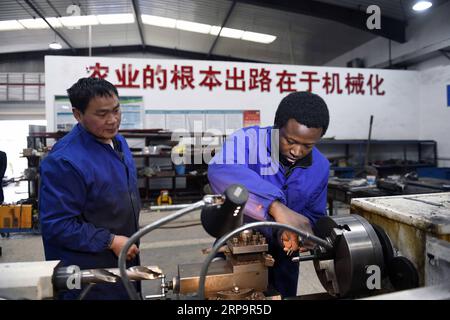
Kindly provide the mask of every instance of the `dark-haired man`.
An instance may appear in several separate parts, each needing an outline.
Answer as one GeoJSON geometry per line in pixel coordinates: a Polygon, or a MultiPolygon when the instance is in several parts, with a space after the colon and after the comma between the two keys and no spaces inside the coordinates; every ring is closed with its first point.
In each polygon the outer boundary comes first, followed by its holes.
{"type": "MultiPolygon", "coordinates": [[[[78,123],[71,131],[54,145],[51,152],[43,161],[40,168],[41,184],[39,198],[39,213],[46,260],[61,260],[65,266],[76,265],[81,269],[104,268],[117,268],[119,253],[130,236],[138,230],[140,202],[137,186],[137,178],[136,169],[128,146],[124,138],[118,134],[121,118],[121,113],[117,89],[106,80],[93,78],[82,78],[67,90],[74,115],[78,123]]],[[[116,284],[97,284],[85,295],[85,299],[127,299],[128,296],[121,282],[116,284]]],[[[139,264],[138,248],[134,244],[127,253],[128,267],[139,264]]],[[[80,290],[73,289],[59,295],[60,299],[76,299],[80,294],[80,290]]]]}
{"type": "MultiPolygon", "coordinates": [[[[229,137],[218,154],[211,161],[208,168],[208,178],[214,192],[221,193],[229,184],[238,183],[243,184],[248,189],[250,196],[244,211],[246,222],[258,220],[274,221],[290,225],[311,233],[316,220],[326,214],[326,195],[329,170],[329,162],[314,146],[325,133],[329,124],[329,113],[326,103],[317,95],[306,92],[294,92],[285,97],[278,106],[273,127],[250,127],[241,129],[229,137]]],[[[291,232],[285,231],[281,233],[276,230],[266,229],[261,230],[268,239],[269,251],[275,259],[275,266],[269,270],[269,283],[284,296],[295,296],[297,291],[298,271],[298,264],[291,261],[291,252],[298,252],[299,248],[298,236],[291,232]]]]}

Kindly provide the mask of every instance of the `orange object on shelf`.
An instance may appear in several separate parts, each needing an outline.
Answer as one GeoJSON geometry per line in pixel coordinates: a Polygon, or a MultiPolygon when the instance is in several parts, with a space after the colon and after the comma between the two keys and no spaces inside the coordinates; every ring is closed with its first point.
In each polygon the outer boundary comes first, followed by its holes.
{"type": "Polygon", "coordinates": [[[172,200],[170,196],[169,195],[169,191],[167,190],[162,190],[161,189],[160,194],[157,199],[157,205],[167,204],[170,205],[172,204],[172,200]]]}
{"type": "Polygon", "coordinates": [[[24,228],[22,229],[32,228],[32,205],[2,205],[0,208],[0,228],[24,228]]]}

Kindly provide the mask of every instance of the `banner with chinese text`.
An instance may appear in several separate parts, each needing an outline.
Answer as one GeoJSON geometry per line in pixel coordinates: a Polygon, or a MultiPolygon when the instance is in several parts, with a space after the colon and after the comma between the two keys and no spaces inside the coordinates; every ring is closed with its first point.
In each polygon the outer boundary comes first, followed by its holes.
{"type": "MultiPolygon", "coordinates": [[[[46,112],[49,127],[56,129],[55,115],[53,100],[56,95],[64,95],[66,90],[81,77],[97,77],[106,79],[117,87],[121,96],[142,96],[144,112],[142,118],[142,125],[146,128],[162,125],[162,116],[151,112],[161,110],[168,112],[183,110],[189,112],[189,116],[174,113],[170,115],[170,129],[182,123],[189,127],[195,122],[201,121],[204,131],[213,126],[224,127],[236,121],[233,114],[226,116],[223,111],[239,111],[241,115],[240,122],[244,126],[243,111],[248,110],[259,110],[260,126],[272,125],[276,110],[282,98],[293,91],[309,91],[319,94],[329,106],[331,121],[326,137],[366,139],[367,135],[370,115],[374,115],[373,139],[415,139],[419,137],[419,120],[417,116],[419,109],[419,76],[417,71],[366,69],[268,64],[189,60],[176,60],[94,57],[47,56],[45,60],[46,112]],[[203,114],[195,113],[202,110],[203,114]]],[[[164,115],[164,124],[166,124],[168,115],[164,115]]]]}

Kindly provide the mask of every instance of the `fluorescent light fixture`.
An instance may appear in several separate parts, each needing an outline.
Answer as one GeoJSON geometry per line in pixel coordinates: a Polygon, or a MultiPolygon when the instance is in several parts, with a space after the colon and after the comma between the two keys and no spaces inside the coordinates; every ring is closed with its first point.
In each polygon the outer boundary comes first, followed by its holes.
{"type": "Polygon", "coordinates": [[[243,30],[228,28],[222,28],[222,31],[220,32],[220,36],[223,37],[231,38],[236,39],[241,39],[244,33],[244,31],[243,30]]]}
{"type": "Polygon", "coordinates": [[[200,23],[192,22],[181,20],[177,20],[176,23],[176,28],[180,30],[188,31],[206,34],[210,33],[211,27],[211,25],[204,24],[200,23]]]}
{"type": "Polygon", "coordinates": [[[269,34],[260,33],[256,32],[245,31],[241,39],[244,40],[262,43],[270,43],[274,42],[277,37],[269,34]]]}
{"type": "Polygon", "coordinates": [[[276,36],[260,33],[245,31],[241,39],[244,40],[255,42],[268,44],[273,42],[276,38],[276,36]]]}
{"type": "Polygon", "coordinates": [[[50,24],[51,26],[55,28],[59,28],[63,27],[63,26],[60,20],[58,19],[60,18],[51,17],[50,18],[46,18],[46,19],[50,24]]]}
{"type": "Polygon", "coordinates": [[[144,24],[168,28],[175,28],[181,30],[206,34],[217,36],[220,32],[220,37],[224,37],[249,41],[267,44],[272,43],[277,37],[272,35],[229,28],[222,28],[219,26],[213,26],[206,24],[168,18],[156,16],[146,15],[142,14],[141,17],[144,24]]]}
{"type": "Polygon", "coordinates": [[[237,29],[227,28],[222,28],[222,31],[220,32],[220,26],[212,26],[211,29],[210,34],[215,36],[219,35],[219,31],[221,37],[226,37],[235,39],[239,39],[249,41],[263,43],[267,44],[273,42],[276,38],[276,36],[265,34],[246,31],[237,29]]]}
{"type": "Polygon", "coordinates": [[[41,18],[37,18],[39,19],[24,19],[18,20],[18,22],[28,29],[45,29],[49,28],[49,27],[45,21],[41,18]]]}
{"type": "Polygon", "coordinates": [[[15,30],[20,30],[24,29],[24,26],[20,24],[17,20],[6,20],[4,21],[0,21],[0,31],[15,30]]]}
{"type": "Polygon", "coordinates": [[[432,2],[430,1],[418,1],[413,5],[412,9],[415,11],[423,11],[428,9],[432,6],[432,2]]]}
{"type": "Polygon", "coordinates": [[[98,23],[96,16],[92,15],[88,15],[84,16],[69,16],[61,17],[59,18],[62,24],[66,27],[75,27],[93,25],[97,25],[98,23]]]}
{"type": "Polygon", "coordinates": [[[156,16],[142,14],[141,17],[143,23],[149,25],[157,26],[159,27],[174,28],[176,27],[176,23],[177,21],[175,19],[167,18],[156,16]]]}
{"type": "Polygon", "coordinates": [[[58,50],[62,48],[62,45],[58,42],[54,41],[56,42],[53,42],[49,44],[49,48],[54,50],[58,50]]]}
{"type": "Polygon", "coordinates": [[[97,15],[97,18],[100,24],[104,25],[111,24],[127,24],[134,23],[134,15],[130,13],[131,14],[113,14],[97,15]]]}
{"type": "Polygon", "coordinates": [[[221,27],[219,26],[211,26],[210,34],[216,36],[219,34],[221,27]]]}

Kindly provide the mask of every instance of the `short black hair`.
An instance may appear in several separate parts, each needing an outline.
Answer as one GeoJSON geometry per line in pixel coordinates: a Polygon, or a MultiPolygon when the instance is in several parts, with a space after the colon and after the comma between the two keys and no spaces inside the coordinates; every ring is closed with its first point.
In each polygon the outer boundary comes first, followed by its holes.
{"type": "Polygon", "coordinates": [[[282,99],[276,112],[274,123],[275,127],[280,129],[285,126],[290,119],[294,119],[299,123],[311,128],[323,128],[322,137],[327,130],[329,123],[329,113],[328,108],[324,100],[316,94],[308,92],[293,92],[282,99]]]}
{"type": "Polygon", "coordinates": [[[72,107],[77,109],[83,113],[84,113],[90,101],[94,98],[99,96],[103,97],[107,96],[111,97],[115,94],[118,98],[118,92],[114,85],[107,81],[103,79],[95,78],[80,78],[77,82],[70,87],[67,91],[72,107]]]}

